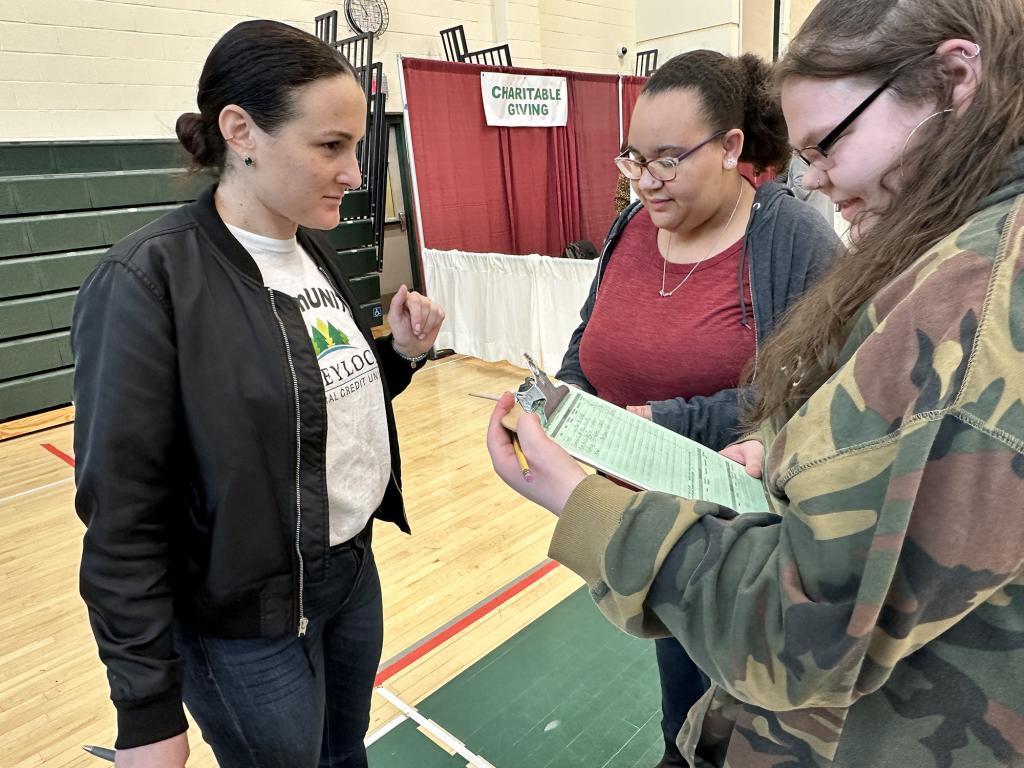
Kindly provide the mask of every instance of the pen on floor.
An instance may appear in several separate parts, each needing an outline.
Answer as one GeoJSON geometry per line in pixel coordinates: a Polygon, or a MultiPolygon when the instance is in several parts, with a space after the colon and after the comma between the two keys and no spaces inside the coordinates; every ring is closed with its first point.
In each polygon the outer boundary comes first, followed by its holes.
{"type": "Polygon", "coordinates": [[[523,478],[528,482],[532,482],[533,476],[524,453],[522,449],[517,436],[513,434],[512,440],[515,453],[517,457],[523,478]]]}
{"type": "Polygon", "coordinates": [[[98,746],[88,745],[83,745],[83,749],[87,752],[95,756],[109,761],[114,763],[115,757],[115,750],[98,746]]]}

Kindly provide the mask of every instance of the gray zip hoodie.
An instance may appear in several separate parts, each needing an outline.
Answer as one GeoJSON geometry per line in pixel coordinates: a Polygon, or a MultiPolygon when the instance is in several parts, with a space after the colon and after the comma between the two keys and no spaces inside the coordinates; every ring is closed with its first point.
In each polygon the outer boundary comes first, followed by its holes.
{"type": "MultiPolygon", "coordinates": [[[[772,332],[783,314],[841,251],[842,247],[833,227],[809,205],[796,199],[791,191],[780,184],[767,182],[756,191],[736,279],[743,325],[749,325],[751,313],[755,322],[755,374],[757,351],[772,332]],[[752,305],[749,309],[744,296],[742,274],[748,268],[752,305]]],[[[734,387],[705,397],[681,398],[650,402],[653,421],[719,451],[738,436],[738,424],[742,408],[750,393],[734,387]]],[[[556,378],[594,394],[594,390],[580,366],[579,347],[594,307],[602,278],[623,229],[642,207],[638,201],[625,210],[613,223],[605,243],[593,285],[581,312],[581,322],[573,334],[556,378]]]]}

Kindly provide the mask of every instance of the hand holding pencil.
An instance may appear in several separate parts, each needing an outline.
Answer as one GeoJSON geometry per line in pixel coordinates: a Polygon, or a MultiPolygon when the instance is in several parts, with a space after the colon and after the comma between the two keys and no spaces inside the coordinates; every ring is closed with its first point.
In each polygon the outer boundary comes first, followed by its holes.
{"type": "MultiPolygon", "coordinates": [[[[516,435],[515,430],[510,421],[506,420],[504,425],[511,435],[513,447],[523,478],[528,482],[533,482],[533,475],[530,469],[528,462],[516,435]]],[[[496,402],[500,400],[500,396],[486,393],[469,393],[469,396],[484,399],[491,400],[496,402]]]]}
{"type": "Polygon", "coordinates": [[[533,475],[531,471],[525,455],[520,444],[517,436],[513,432],[512,437],[512,444],[520,467],[521,473],[526,482],[533,483],[533,475]]]}
{"type": "Polygon", "coordinates": [[[500,397],[492,414],[488,430],[488,448],[495,471],[511,487],[521,495],[557,514],[561,512],[573,490],[586,477],[586,473],[570,455],[546,435],[536,415],[523,413],[520,408],[518,415],[512,413],[515,401],[511,393],[506,393],[500,397]]]}

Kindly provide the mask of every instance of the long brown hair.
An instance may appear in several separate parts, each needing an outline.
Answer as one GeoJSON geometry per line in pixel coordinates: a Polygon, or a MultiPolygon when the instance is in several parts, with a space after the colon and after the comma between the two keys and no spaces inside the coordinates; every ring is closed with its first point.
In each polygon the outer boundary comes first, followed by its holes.
{"type": "Polygon", "coordinates": [[[854,77],[878,86],[903,66],[891,89],[897,97],[911,103],[949,106],[952,88],[942,57],[932,55],[945,40],[962,38],[980,45],[984,72],[970,106],[960,114],[926,121],[901,160],[907,177],[901,181],[899,163],[883,176],[883,186],[894,193],[886,210],[875,212],[871,227],[853,242],[849,251],[798,303],[759,355],[755,404],[745,421],[753,425],[766,418],[787,419],[833,374],[852,319],[862,305],[930,248],[965,222],[983,197],[999,188],[1010,154],[1024,143],[1024,90],[1019,83],[1024,70],[1024,2],[1012,0],[821,0],[799,31],[777,68],[777,83],[796,76],[824,79],[854,77]]]}

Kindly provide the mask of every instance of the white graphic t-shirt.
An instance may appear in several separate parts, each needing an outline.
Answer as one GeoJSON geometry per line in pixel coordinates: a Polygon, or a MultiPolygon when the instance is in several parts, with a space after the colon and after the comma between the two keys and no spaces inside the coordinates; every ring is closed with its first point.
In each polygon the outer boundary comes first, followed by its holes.
{"type": "Polygon", "coordinates": [[[382,500],[390,477],[391,459],[383,390],[378,367],[372,351],[355,322],[350,308],[294,237],[288,240],[271,239],[228,225],[228,229],[254,259],[267,286],[292,297],[298,302],[313,348],[319,361],[325,393],[328,422],[327,431],[326,465],[330,520],[330,542],[332,546],[348,540],[361,531],[382,500]]]}

